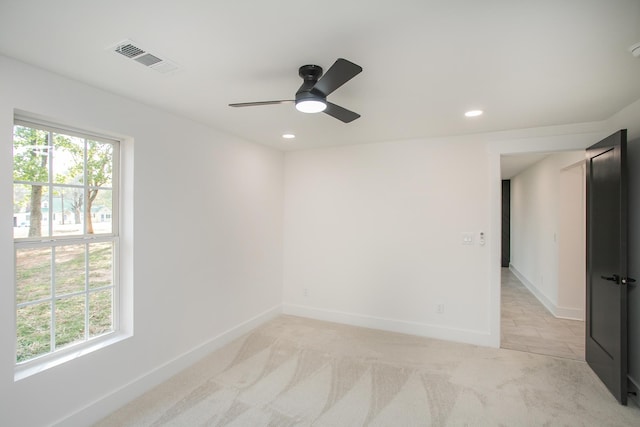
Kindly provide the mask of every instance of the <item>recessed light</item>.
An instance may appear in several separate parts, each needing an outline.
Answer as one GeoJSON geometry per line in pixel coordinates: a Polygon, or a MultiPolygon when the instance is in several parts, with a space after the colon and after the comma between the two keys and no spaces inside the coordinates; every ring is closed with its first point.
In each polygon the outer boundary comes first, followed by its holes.
{"type": "Polygon", "coordinates": [[[468,117],[475,117],[479,116],[483,114],[483,111],[481,110],[471,110],[466,112],[465,111],[465,116],[468,117]]]}
{"type": "Polygon", "coordinates": [[[290,133],[286,133],[282,135],[282,138],[287,139],[294,139],[295,137],[295,135],[290,133]]]}

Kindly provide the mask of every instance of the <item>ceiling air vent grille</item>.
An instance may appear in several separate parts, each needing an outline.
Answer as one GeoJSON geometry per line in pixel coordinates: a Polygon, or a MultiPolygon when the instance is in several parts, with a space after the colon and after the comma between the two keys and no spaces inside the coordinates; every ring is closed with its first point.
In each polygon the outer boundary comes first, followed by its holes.
{"type": "Polygon", "coordinates": [[[147,67],[155,70],[161,73],[168,73],[177,70],[178,68],[177,64],[169,60],[161,58],[161,56],[156,54],[151,54],[148,50],[141,47],[137,44],[130,40],[125,40],[109,48],[113,52],[119,54],[135,61],[147,67]]]}
{"type": "Polygon", "coordinates": [[[144,53],[145,53],[145,51],[131,44],[128,44],[124,45],[118,45],[116,48],[116,52],[121,54],[129,58],[132,58],[140,55],[144,53]]]}
{"type": "Polygon", "coordinates": [[[134,58],[134,60],[146,66],[150,66],[158,63],[162,61],[163,60],[151,54],[145,54],[138,57],[134,58]]]}

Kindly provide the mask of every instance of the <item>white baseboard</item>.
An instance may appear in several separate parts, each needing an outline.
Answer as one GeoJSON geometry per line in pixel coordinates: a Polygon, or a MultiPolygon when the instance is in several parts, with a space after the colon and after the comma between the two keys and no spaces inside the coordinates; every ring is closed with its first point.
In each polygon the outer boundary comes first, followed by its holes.
{"type": "Polygon", "coordinates": [[[554,317],[572,320],[579,320],[584,321],[584,309],[575,308],[559,307],[548,298],[531,282],[518,271],[511,263],[509,267],[511,271],[520,281],[545,307],[554,317]]]}
{"type": "Polygon", "coordinates": [[[52,425],[59,427],[70,427],[91,425],[113,412],[157,385],[167,380],[174,375],[187,368],[207,355],[282,313],[282,306],[278,305],[258,315],[253,317],[161,365],[97,400],[52,425]]]}
{"type": "Polygon", "coordinates": [[[528,290],[538,299],[549,312],[555,316],[555,304],[549,299],[531,282],[523,275],[511,264],[509,268],[511,271],[528,290]]]}
{"type": "Polygon", "coordinates": [[[585,321],[585,314],[584,309],[571,308],[561,307],[556,307],[554,315],[559,318],[573,320],[585,321]]]}
{"type": "Polygon", "coordinates": [[[443,340],[496,348],[496,341],[489,332],[458,329],[402,320],[383,318],[365,315],[299,305],[283,303],[283,313],[303,317],[349,325],[407,334],[443,340]]]}

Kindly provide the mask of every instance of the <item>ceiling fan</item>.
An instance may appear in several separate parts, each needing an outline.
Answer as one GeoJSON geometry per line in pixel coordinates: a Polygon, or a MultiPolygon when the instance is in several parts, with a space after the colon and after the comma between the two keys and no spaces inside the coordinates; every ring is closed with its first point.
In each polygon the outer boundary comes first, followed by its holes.
{"type": "Polygon", "coordinates": [[[294,100],[278,100],[228,104],[232,107],[240,107],[270,105],[275,104],[295,103],[297,110],[307,113],[314,113],[323,112],[343,122],[348,123],[360,117],[359,114],[327,101],[326,97],[362,71],[362,67],[340,57],[324,75],[322,67],[315,65],[305,65],[299,68],[299,76],[303,79],[303,83],[296,93],[294,100]]]}

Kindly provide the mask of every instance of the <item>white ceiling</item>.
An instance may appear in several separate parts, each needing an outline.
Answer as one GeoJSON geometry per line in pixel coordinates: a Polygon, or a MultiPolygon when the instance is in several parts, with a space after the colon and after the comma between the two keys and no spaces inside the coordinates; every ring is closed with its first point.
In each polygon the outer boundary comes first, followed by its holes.
{"type": "Polygon", "coordinates": [[[552,153],[527,153],[525,154],[503,155],[501,157],[501,179],[505,180],[510,179],[537,163],[543,160],[552,153]]]}
{"type": "Polygon", "coordinates": [[[628,47],[640,41],[640,0],[449,0],[398,0],[394,1],[334,0],[311,2],[296,0],[208,0],[120,0],[100,1],[78,0],[1,0],[0,5],[0,53],[192,119],[246,139],[285,150],[358,143],[474,133],[604,120],[640,97],[640,60],[629,53],[628,47]],[[292,98],[301,82],[296,70],[303,64],[317,64],[327,69],[340,56],[361,65],[365,71],[329,96],[330,101],[362,114],[361,118],[347,125],[324,114],[309,115],[297,112],[292,104],[245,108],[228,108],[229,103],[292,98]],[[164,75],[110,52],[107,48],[127,38],[180,66],[179,71],[164,75]],[[466,109],[485,109],[484,117],[464,119],[466,109]],[[298,138],[285,143],[280,134],[293,131],[298,138]]]}

